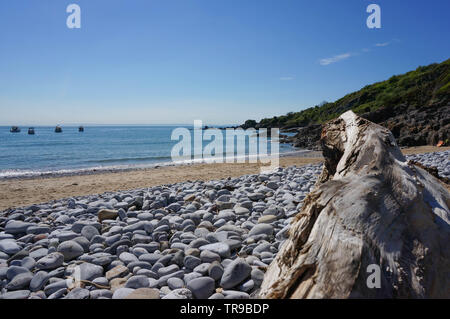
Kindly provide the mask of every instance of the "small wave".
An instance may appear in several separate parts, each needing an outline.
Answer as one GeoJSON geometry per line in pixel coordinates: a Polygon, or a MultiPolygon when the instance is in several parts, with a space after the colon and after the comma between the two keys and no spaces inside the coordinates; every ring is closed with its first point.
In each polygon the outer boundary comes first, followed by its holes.
{"type": "Polygon", "coordinates": [[[0,171],[0,179],[28,178],[43,177],[72,176],[75,175],[86,175],[105,172],[113,172],[133,170],[150,168],[158,166],[170,166],[175,164],[171,162],[159,162],[157,163],[146,164],[126,165],[96,166],[94,167],[66,169],[31,170],[6,170],[0,171]]]}
{"type": "Polygon", "coordinates": [[[103,163],[123,161],[140,161],[147,159],[159,160],[158,162],[129,164],[107,165],[104,166],[100,165],[88,167],[59,169],[39,169],[35,170],[27,169],[16,169],[0,170],[0,179],[28,178],[81,175],[86,175],[107,172],[130,171],[128,170],[145,169],[160,166],[171,166],[186,165],[200,163],[209,163],[213,162],[222,163],[224,162],[231,163],[236,160],[239,162],[245,162],[253,160],[256,162],[259,159],[264,158],[269,160],[273,156],[279,156],[281,157],[308,152],[308,150],[294,150],[296,151],[285,152],[281,152],[277,154],[265,154],[260,155],[252,154],[247,154],[242,156],[228,155],[216,157],[206,157],[195,159],[183,159],[181,158],[173,160],[169,156],[152,157],[130,158],[100,160],[91,161],[97,163],[103,163]]]}

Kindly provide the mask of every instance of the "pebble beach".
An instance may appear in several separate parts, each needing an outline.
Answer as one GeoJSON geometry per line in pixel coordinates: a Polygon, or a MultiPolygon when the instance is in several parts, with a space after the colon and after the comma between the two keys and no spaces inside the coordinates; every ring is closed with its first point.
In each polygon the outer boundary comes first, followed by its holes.
{"type": "MultiPolygon", "coordinates": [[[[107,192],[97,195],[74,196],[43,203],[8,209],[0,212],[0,299],[243,299],[256,298],[267,267],[272,261],[283,243],[287,238],[291,221],[302,207],[302,201],[312,189],[322,169],[322,163],[310,163],[302,166],[286,166],[265,174],[251,174],[212,180],[193,180],[123,191],[107,192]]],[[[450,178],[450,149],[437,152],[407,155],[407,159],[419,162],[426,166],[437,167],[440,176],[450,178]]]]}

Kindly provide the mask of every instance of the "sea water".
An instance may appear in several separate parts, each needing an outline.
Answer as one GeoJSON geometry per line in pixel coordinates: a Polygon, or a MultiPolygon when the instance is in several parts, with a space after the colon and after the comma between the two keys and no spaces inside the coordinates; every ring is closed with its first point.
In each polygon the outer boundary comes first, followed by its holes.
{"type": "MultiPolygon", "coordinates": [[[[109,171],[148,167],[172,164],[171,150],[178,140],[171,140],[172,131],[179,126],[174,125],[158,126],[84,126],[84,132],[78,132],[78,126],[62,126],[63,133],[54,133],[54,127],[35,127],[35,135],[27,135],[28,127],[21,127],[21,133],[10,133],[10,127],[0,126],[0,178],[26,177],[30,176],[86,173],[105,170],[109,171]]],[[[280,144],[279,149],[280,153],[292,151],[292,147],[287,144],[280,144]]],[[[211,141],[203,141],[205,146],[211,141]]],[[[245,149],[248,150],[248,142],[245,149]]],[[[190,129],[193,127],[183,126],[190,129]]]]}

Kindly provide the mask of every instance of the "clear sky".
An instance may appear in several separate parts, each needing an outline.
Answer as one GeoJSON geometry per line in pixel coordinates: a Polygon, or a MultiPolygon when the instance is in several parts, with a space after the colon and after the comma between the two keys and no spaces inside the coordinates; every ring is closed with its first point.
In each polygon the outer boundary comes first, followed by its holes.
{"type": "Polygon", "coordinates": [[[311,1],[293,0],[4,0],[0,2],[0,125],[49,125],[70,123],[135,124],[191,123],[196,118],[207,124],[231,124],[301,110],[326,100],[333,101],[368,84],[435,62],[440,62],[449,58],[450,0],[418,1],[382,0],[311,1]],[[71,2],[81,6],[81,29],[68,29],[66,8],[71,2]],[[368,29],[366,8],[371,2],[381,6],[381,29],[368,29]]]}

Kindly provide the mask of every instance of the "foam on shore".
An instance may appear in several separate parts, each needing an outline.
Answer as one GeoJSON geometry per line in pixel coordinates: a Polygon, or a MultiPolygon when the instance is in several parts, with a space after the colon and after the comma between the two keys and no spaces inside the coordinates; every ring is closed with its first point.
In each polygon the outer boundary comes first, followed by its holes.
{"type": "MultiPolygon", "coordinates": [[[[44,177],[55,177],[81,175],[86,175],[106,173],[123,172],[134,170],[139,170],[170,166],[177,166],[199,164],[214,163],[213,158],[202,158],[198,159],[190,159],[175,161],[167,161],[161,162],[140,164],[112,165],[107,165],[103,166],[99,165],[90,167],[77,168],[57,169],[22,170],[20,169],[6,170],[0,171],[0,179],[12,179],[44,177]]],[[[273,156],[286,157],[296,156],[309,157],[320,156],[319,152],[315,152],[303,149],[298,149],[300,150],[288,151],[273,155],[273,156]]],[[[226,157],[222,162],[227,162],[233,158],[237,161],[242,160],[240,161],[255,163],[257,160],[257,155],[244,155],[246,156],[230,157],[226,157]]],[[[267,159],[270,157],[266,156],[261,159],[267,159]]]]}

